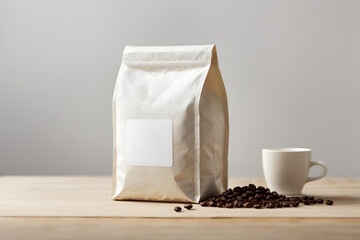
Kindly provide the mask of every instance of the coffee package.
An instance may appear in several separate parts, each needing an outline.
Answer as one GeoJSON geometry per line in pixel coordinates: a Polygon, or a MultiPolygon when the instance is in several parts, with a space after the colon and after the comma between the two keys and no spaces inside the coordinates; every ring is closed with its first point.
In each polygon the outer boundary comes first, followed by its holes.
{"type": "Polygon", "coordinates": [[[137,200],[183,202],[191,202],[196,203],[212,195],[216,195],[226,190],[228,178],[228,107],[225,89],[218,65],[215,45],[202,45],[200,46],[142,47],[129,46],[125,47],[113,97],[113,121],[114,141],[113,150],[113,188],[112,199],[117,200],[137,200]]]}

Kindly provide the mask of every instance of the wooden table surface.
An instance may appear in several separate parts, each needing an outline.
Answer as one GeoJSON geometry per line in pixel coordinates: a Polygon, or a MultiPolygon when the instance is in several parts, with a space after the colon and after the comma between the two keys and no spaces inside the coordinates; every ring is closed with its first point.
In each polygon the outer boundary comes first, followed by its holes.
{"type": "MultiPolygon", "coordinates": [[[[194,210],[177,213],[172,210],[174,206],[184,204],[130,201],[114,201],[110,200],[111,184],[111,177],[22,177],[2,176],[0,180],[0,239],[131,239],[196,239],[236,239],[308,239],[360,239],[360,180],[354,179],[325,179],[309,183],[305,187],[302,193],[336,201],[333,206],[321,205],[301,206],[297,208],[267,209],[238,209],[204,208],[194,204],[194,210]]],[[[229,185],[233,187],[237,185],[243,186],[252,183],[266,185],[262,179],[231,179],[229,185]]]]}

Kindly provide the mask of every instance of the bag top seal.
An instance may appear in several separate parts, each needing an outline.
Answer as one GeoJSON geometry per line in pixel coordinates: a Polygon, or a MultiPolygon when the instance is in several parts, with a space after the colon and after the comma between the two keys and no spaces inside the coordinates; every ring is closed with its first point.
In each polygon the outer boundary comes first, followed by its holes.
{"type": "Polygon", "coordinates": [[[212,50],[215,45],[198,45],[194,46],[153,46],[155,47],[126,46],[124,50],[122,60],[122,64],[130,65],[149,64],[175,64],[179,63],[183,64],[210,63],[211,59],[212,50]]]}

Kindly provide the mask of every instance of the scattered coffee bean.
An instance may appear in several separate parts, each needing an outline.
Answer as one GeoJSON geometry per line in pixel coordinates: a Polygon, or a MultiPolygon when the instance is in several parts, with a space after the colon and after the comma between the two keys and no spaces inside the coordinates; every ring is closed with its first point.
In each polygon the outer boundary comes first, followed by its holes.
{"type": "Polygon", "coordinates": [[[329,205],[333,205],[333,201],[331,200],[326,200],[326,204],[329,205]]]}
{"type": "Polygon", "coordinates": [[[291,206],[294,207],[298,207],[299,206],[299,202],[291,202],[291,206]]]}
{"type": "Polygon", "coordinates": [[[186,208],[188,210],[192,209],[193,205],[191,204],[187,204],[189,205],[185,205],[184,208],[186,208]]]}
{"type": "Polygon", "coordinates": [[[323,204],[324,200],[322,199],[316,199],[316,203],[321,204],[323,204]]]}
{"type": "Polygon", "coordinates": [[[177,206],[175,208],[174,206],[174,211],[179,212],[182,210],[181,207],[177,206]]]}

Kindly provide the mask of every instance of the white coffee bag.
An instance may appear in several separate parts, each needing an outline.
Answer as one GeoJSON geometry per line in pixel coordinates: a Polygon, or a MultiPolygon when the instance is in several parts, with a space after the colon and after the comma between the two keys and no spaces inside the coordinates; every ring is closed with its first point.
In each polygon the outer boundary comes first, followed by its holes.
{"type": "Polygon", "coordinates": [[[222,192],[227,189],[228,174],[228,109],[225,89],[218,65],[215,45],[205,45],[203,46],[137,47],[129,46],[125,47],[113,97],[114,149],[113,180],[113,190],[112,199],[117,200],[136,200],[190,202],[198,202],[202,199],[222,192]]]}

